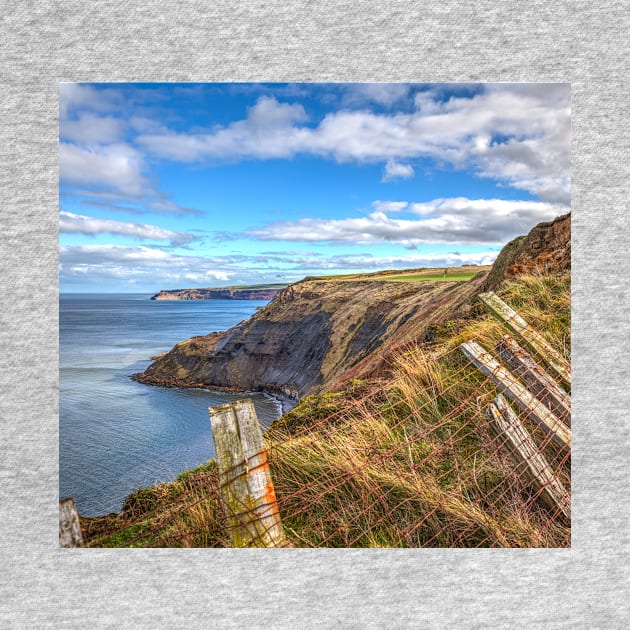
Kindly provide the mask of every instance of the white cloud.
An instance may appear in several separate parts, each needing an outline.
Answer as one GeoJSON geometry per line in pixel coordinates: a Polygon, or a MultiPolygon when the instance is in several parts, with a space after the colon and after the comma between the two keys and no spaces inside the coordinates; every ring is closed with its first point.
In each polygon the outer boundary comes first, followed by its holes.
{"type": "Polygon", "coordinates": [[[172,202],[162,193],[149,189],[145,191],[145,195],[151,195],[147,198],[137,199],[112,191],[71,188],[60,190],[62,198],[66,197],[81,198],[82,205],[86,206],[103,208],[117,212],[122,212],[134,214],[142,214],[151,212],[175,214],[184,214],[197,215],[204,214],[199,210],[181,206],[172,202]]]}
{"type": "Polygon", "coordinates": [[[381,212],[397,212],[401,211],[405,209],[409,206],[409,203],[405,201],[386,201],[376,200],[372,204],[376,211],[381,212]]]}
{"type": "Polygon", "coordinates": [[[169,240],[173,246],[181,245],[190,242],[195,239],[191,234],[176,232],[148,224],[140,224],[103,219],[74,214],[69,212],[61,211],[60,216],[59,231],[65,233],[78,233],[92,235],[107,233],[127,236],[142,240],[169,240]]]}
{"type": "Polygon", "coordinates": [[[115,144],[86,148],[67,143],[61,143],[59,151],[59,169],[62,182],[83,186],[108,187],[121,194],[135,198],[141,197],[149,185],[142,173],[144,166],[142,154],[125,144],[115,144]]]}
{"type": "Polygon", "coordinates": [[[409,204],[409,210],[421,218],[415,219],[392,219],[386,212],[399,211],[401,202],[389,202],[396,205],[388,209],[387,202],[377,202],[376,210],[364,217],[334,220],[305,218],[295,221],[278,221],[259,228],[253,228],[247,231],[247,236],[266,241],[337,242],[350,242],[358,244],[394,243],[413,247],[420,244],[441,244],[500,245],[519,235],[527,233],[537,223],[554,218],[567,210],[563,205],[531,201],[511,201],[495,199],[472,200],[464,198],[437,199],[430,202],[409,204]]]}
{"type": "Polygon", "coordinates": [[[402,83],[358,83],[344,86],[345,90],[342,100],[343,105],[352,106],[375,103],[383,107],[391,107],[396,104],[407,98],[409,94],[411,85],[402,83]]]}
{"type": "Polygon", "coordinates": [[[392,159],[387,161],[384,170],[381,182],[387,182],[399,179],[407,179],[411,178],[416,174],[412,166],[400,163],[392,159]]]}
{"type": "Polygon", "coordinates": [[[489,85],[473,96],[456,96],[444,101],[436,92],[428,91],[416,96],[417,110],[404,113],[380,114],[364,110],[354,111],[345,110],[329,113],[315,126],[306,125],[306,114],[301,105],[282,103],[271,97],[261,97],[244,120],[237,121],[208,133],[159,133],[140,135],[137,140],[149,151],[164,158],[182,161],[286,158],[302,153],[332,158],[341,161],[392,161],[392,165],[417,158],[432,158],[459,167],[471,167],[481,175],[556,201],[569,202],[570,94],[568,86],[489,85]]]}
{"type": "Polygon", "coordinates": [[[184,256],[172,254],[159,249],[143,246],[134,247],[110,245],[60,246],[60,274],[62,281],[71,281],[77,278],[90,278],[97,286],[101,280],[114,279],[128,282],[133,281],[157,289],[168,287],[181,288],[186,287],[186,282],[191,282],[190,274],[199,274],[198,278],[207,281],[224,282],[237,270],[221,268],[223,260],[196,256],[184,256]]]}
{"type": "Polygon", "coordinates": [[[433,253],[418,253],[394,256],[375,256],[371,254],[342,254],[335,256],[320,256],[316,254],[294,255],[288,252],[267,256],[262,255],[205,257],[176,255],[146,246],[82,245],[60,247],[60,277],[63,284],[90,281],[97,287],[112,281],[143,287],[149,292],[165,288],[178,288],[212,286],[223,283],[249,284],[272,281],[295,281],[307,275],[409,268],[456,266],[464,264],[491,264],[497,256],[498,251],[433,253]]]}
{"type": "Polygon", "coordinates": [[[101,144],[108,144],[118,141],[121,137],[124,126],[123,122],[119,119],[108,116],[100,116],[90,113],[81,114],[77,119],[63,121],[60,125],[60,139],[86,145],[101,144]]]}
{"type": "Polygon", "coordinates": [[[290,157],[300,150],[302,130],[308,133],[305,128],[294,126],[308,120],[303,105],[280,103],[274,98],[263,96],[248,111],[248,116],[245,120],[237,121],[212,133],[187,134],[183,133],[147,134],[138,137],[137,141],[150,151],[162,157],[178,161],[190,162],[202,159],[225,158],[229,159],[249,157],[266,159],[290,157]]]}
{"type": "Polygon", "coordinates": [[[139,115],[131,115],[127,121],[119,117],[123,103],[128,111],[133,111],[134,96],[129,96],[123,101],[122,93],[114,88],[97,89],[89,84],[66,83],[60,85],[60,125],[59,170],[62,196],[68,194],[90,200],[106,198],[123,204],[111,204],[106,206],[113,210],[132,213],[159,212],[178,214],[201,214],[200,210],[178,206],[156,187],[156,183],[146,176],[149,167],[142,152],[128,143],[122,141],[124,134],[130,130],[155,133],[167,130],[161,124],[139,115]]]}
{"type": "Polygon", "coordinates": [[[166,198],[162,193],[155,193],[157,197],[147,202],[147,207],[152,211],[179,214],[191,214],[195,215],[204,214],[198,209],[184,207],[174,203],[166,198]]]}
{"type": "Polygon", "coordinates": [[[373,270],[414,268],[427,267],[450,267],[470,264],[481,265],[492,264],[498,255],[497,251],[461,253],[460,252],[440,253],[413,254],[401,256],[373,256],[367,255],[330,257],[323,260],[306,261],[296,264],[295,268],[310,271],[315,269],[358,270],[369,271],[373,270]]]}
{"type": "Polygon", "coordinates": [[[74,83],[61,83],[59,86],[59,112],[61,121],[66,118],[74,111],[87,110],[99,112],[111,112],[121,101],[121,95],[117,90],[112,88],[102,89],[97,89],[88,84],[74,83]]]}
{"type": "Polygon", "coordinates": [[[493,262],[499,252],[493,251],[482,252],[417,253],[399,256],[375,256],[371,254],[342,254],[338,256],[320,256],[316,254],[295,255],[288,253],[266,256],[260,255],[229,257],[180,256],[147,246],[98,245],[60,246],[60,278],[63,284],[93,282],[95,286],[102,286],[109,281],[140,287],[147,291],[156,291],[160,289],[216,286],[222,283],[253,284],[257,282],[282,281],[293,282],[305,276],[335,272],[340,273],[351,271],[371,271],[383,269],[407,269],[415,267],[448,267],[469,264],[485,265],[493,262]]]}
{"type": "Polygon", "coordinates": [[[204,281],[204,282],[210,279],[227,282],[229,278],[227,274],[222,272],[213,271],[209,271],[204,273],[196,273],[192,272],[184,274],[184,279],[193,281],[195,282],[204,281]]]}
{"type": "Polygon", "coordinates": [[[160,122],[144,116],[131,116],[128,121],[130,128],[139,133],[159,133],[168,132],[168,129],[160,122]]]}

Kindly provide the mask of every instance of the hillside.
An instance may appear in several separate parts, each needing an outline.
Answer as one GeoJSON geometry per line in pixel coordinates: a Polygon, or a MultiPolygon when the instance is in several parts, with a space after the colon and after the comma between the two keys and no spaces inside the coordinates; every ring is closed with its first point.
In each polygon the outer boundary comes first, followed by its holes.
{"type": "Polygon", "coordinates": [[[275,299],[251,318],[224,332],[195,337],[179,343],[136,378],[144,383],[179,386],[198,386],[239,390],[259,390],[295,399],[340,386],[346,378],[364,377],[378,373],[395,348],[422,335],[445,318],[464,313],[472,295],[479,290],[488,267],[450,269],[450,276],[442,270],[411,270],[378,274],[306,279],[289,286],[278,294],[275,299]],[[472,277],[468,283],[456,280],[472,277]]]}
{"type": "MultiPolygon", "coordinates": [[[[541,503],[491,434],[483,411],[496,394],[496,388],[466,361],[458,345],[471,339],[493,349],[506,330],[479,306],[475,294],[491,275],[484,272],[467,284],[467,291],[452,285],[451,292],[432,294],[458,310],[441,312],[430,329],[418,320],[414,342],[391,341],[386,344],[391,353],[379,379],[351,380],[347,371],[338,382],[348,379],[343,390],[304,397],[299,405],[272,425],[265,437],[271,471],[285,532],[292,547],[565,547],[570,545],[571,522],[541,503]],[[460,301],[468,291],[470,302],[460,301]]],[[[181,474],[175,481],[141,489],[127,497],[122,514],[80,520],[88,547],[223,547],[232,544],[220,498],[216,464],[212,460],[202,467],[181,474]]],[[[543,250],[541,260],[556,261],[530,274],[513,274],[493,281],[495,290],[544,336],[554,348],[570,360],[570,332],[571,294],[569,249],[564,242],[561,257],[543,250]]],[[[557,476],[568,490],[571,485],[571,458],[547,440],[536,424],[522,417],[557,476]]],[[[354,365],[350,373],[370,372],[381,353],[376,350],[354,365]]],[[[325,282],[320,279],[297,284],[298,293],[285,295],[289,305],[316,299],[300,294],[304,284],[325,282]]],[[[544,233],[563,231],[568,235],[569,216],[545,226],[544,233]]],[[[504,251],[510,254],[508,265],[498,260],[504,271],[521,261],[513,243],[504,251]]],[[[526,257],[532,251],[519,239],[516,245],[526,257]]],[[[402,338],[410,340],[414,332],[410,327],[402,338]]],[[[356,278],[346,281],[357,292],[356,278]]],[[[398,298],[401,307],[411,295],[398,298]]],[[[393,338],[414,318],[399,327],[393,338]]],[[[436,287],[423,287],[430,294],[436,287]]]]}

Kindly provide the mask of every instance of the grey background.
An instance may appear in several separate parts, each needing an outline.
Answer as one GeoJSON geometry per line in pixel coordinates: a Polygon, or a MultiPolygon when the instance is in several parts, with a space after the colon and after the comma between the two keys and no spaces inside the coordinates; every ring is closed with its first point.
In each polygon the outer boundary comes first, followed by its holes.
{"type": "Polygon", "coordinates": [[[2,233],[1,417],[0,626],[8,628],[164,627],[344,628],[623,628],[628,624],[628,492],[628,375],[626,222],[628,169],[628,2],[554,2],[317,2],[57,2],[2,2],[0,47],[2,76],[0,165],[2,233]],[[61,81],[226,81],[349,81],[571,81],[573,102],[574,456],[573,544],[571,550],[57,550],[57,83],[61,81]]]}

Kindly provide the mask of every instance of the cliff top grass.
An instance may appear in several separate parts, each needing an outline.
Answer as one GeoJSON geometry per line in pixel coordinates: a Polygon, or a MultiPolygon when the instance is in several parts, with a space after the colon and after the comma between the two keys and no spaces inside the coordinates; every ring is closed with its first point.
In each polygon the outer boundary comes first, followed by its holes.
{"type": "Polygon", "coordinates": [[[459,267],[423,268],[400,270],[388,270],[370,273],[363,273],[317,276],[308,276],[304,280],[370,280],[404,282],[435,281],[443,281],[458,282],[467,281],[471,279],[480,272],[491,270],[491,265],[463,265],[459,267]]]}
{"type": "MultiPolygon", "coordinates": [[[[265,436],[270,464],[284,526],[291,544],[298,547],[388,547],[449,546],[549,547],[566,545],[571,528],[553,519],[546,508],[513,483],[513,472],[489,441],[483,422],[485,404],[497,392],[470,366],[456,346],[472,339],[491,349],[506,331],[477,304],[465,318],[444,320],[424,342],[420,338],[397,355],[387,379],[373,382],[353,381],[342,391],[306,397],[297,407],[274,423],[265,436]]],[[[213,461],[205,466],[182,474],[176,481],[138,490],[127,498],[122,514],[81,521],[88,546],[197,547],[230,545],[218,492],[218,475],[213,461]]],[[[503,284],[498,293],[570,360],[570,273],[558,275],[523,276],[503,284]]],[[[560,461],[558,471],[566,485],[570,484],[570,467],[560,461]]],[[[546,455],[554,462],[557,455],[550,446],[546,455]]]]}

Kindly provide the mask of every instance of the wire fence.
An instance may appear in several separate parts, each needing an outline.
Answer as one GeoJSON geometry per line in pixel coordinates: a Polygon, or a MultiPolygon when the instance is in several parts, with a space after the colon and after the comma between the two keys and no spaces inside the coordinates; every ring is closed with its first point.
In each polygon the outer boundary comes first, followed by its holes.
{"type": "MultiPolygon", "coordinates": [[[[388,383],[360,385],[341,394],[330,394],[307,402],[274,423],[265,436],[263,449],[247,447],[239,460],[226,467],[212,466],[183,480],[179,496],[165,484],[165,495],[152,497],[156,504],[129,503],[112,534],[112,522],[107,523],[107,537],[100,535],[98,519],[89,522],[88,546],[234,546],[238,529],[240,546],[271,546],[283,546],[310,547],[570,547],[570,491],[571,485],[570,394],[537,363],[529,363],[529,371],[510,368],[510,386],[498,384],[495,370],[480,371],[480,365],[459,347],[425,348],[410,348],[402,357],[403,368],[388,383]],[[512,390],[525,387],[532,397],[524,403],[512,390]],[[270,473],[270,481],[250,480],[263,469],[270,473]],[[547,382],[546,387],[532,385],[532,371],[547,382]],[[247,483],[242,494],[232,492],[238,481],[247,483]],[[281,521],[283,534],[278,538],[277,522],[281,521]]],[[[500,361],[509,339],[487,353],[500,361]]]]}
{"type": "MultiPolygon", "coordinates": [[[[522,459],[514,459],[506,445],[511,441],[509,431],[498,431],[488,416],[488,408],[497,397],[497,387],[490,377],[481,376],[471,361],[462,361],[456,349],[439,359],[456,370],[445,386],[431,377],[430,366],[414,395],[407,378],[383,392],[375,392],[314,425],[299,430],[292,438],[271,443],[270,459],[281,513],[287,529],[310,534],[300,541],[309,546],[567,546],[570,539],[570,515],[565,504],[551,509],[540,500],[551,481],[533,486],[531,471],[522,459]],[[310,523],[309,527],[299,527],[300,520],[310,523]]],[[[570,450],[560,446],[527,411],[513,410],[514,415],[525,427],[535,446],[529,456],[543,456],[551,475],[568,491],[570,487],[570,450]]]]}

